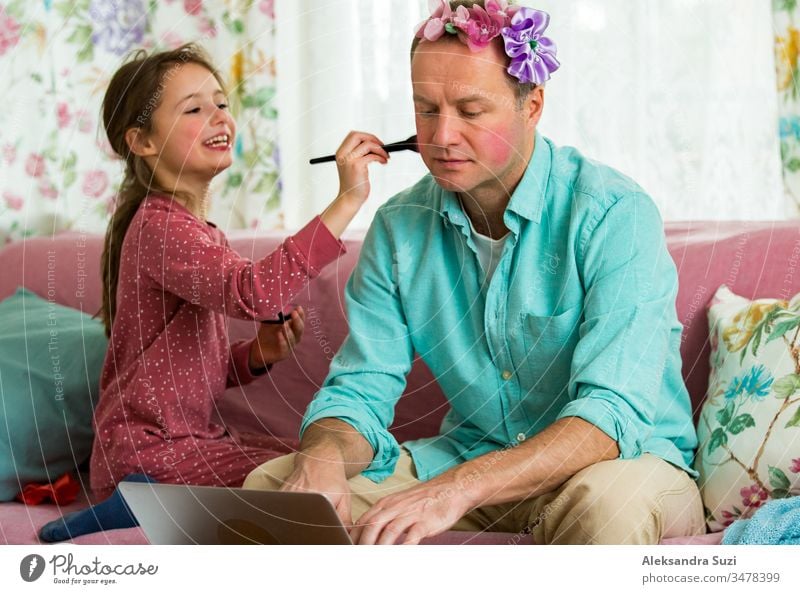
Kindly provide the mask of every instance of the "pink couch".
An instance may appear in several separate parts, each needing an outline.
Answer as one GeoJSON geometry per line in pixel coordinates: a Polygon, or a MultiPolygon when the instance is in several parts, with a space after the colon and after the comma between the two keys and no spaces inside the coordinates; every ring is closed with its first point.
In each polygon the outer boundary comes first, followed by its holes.
{"type": "MultiPolygon", "coordinates": [[[[697,414],[705,394],[709,369],[708,326],[704,308],[718,287],[725,282],[736,292],[749,297],[788,296],[800,291],[800,226],[793,222],[693,222],[667,224],[668,246],[679,270],[681,285],[677,303],[680,320],[685,326],[682,347],[684,375],[697,414]]],[[[307,309],[307,331],[294,359],[280,364],[271,374],[246,387],[229,390],[219,411],[222,420],[242,431],[255,431],[296,437],[303,411],[325,376],[329,361],[348,332],[341,292],[358,256],[362,236],[351,235],[346,241],[349,253],[329,268],[296,300],[307,309]]],[[[24,286],[40,295],[46,295],[48,251],[56,252],[56,301],[94,314],[100,303],[98,271],[102,238],[69,233],[50,238],[37,238],[10,245],[0,252],[0,300],[10,295],[17,286],[24,286]]],[[[407,391],[399,403],[393,431],[399,440],[434,435],[448,406],[426,366],[418,361],[410,375],[407,391]]],[[[88,474],[83,473],[84,492],[77,502],[61,509],[51,504],[27,507],[18,503],[0,503],[0,540],[10,544],[36,544],[36,532],[44,522],[85,505],[93,499],[88,492],[88,474]]],[[[449,532],[430,541],[440,543],[506,543],[529,542],[529,538],[513,534],[449,532]]],[[[255,258],[273,249],[283,236],[274,234],[256,237],[235,233],[230,236],[232,246],[245,256],[255,258]]],[[[117,530],[78,538],[72,542],[98,544],[124,544],[147,543],[140,529],[117,530]]],[[[253,335],[253,324],[231,320],[231,339],[253,335]]],[[[720,533],[691,539],[667,539],[664,544],[719,542],[720,533]]]]}

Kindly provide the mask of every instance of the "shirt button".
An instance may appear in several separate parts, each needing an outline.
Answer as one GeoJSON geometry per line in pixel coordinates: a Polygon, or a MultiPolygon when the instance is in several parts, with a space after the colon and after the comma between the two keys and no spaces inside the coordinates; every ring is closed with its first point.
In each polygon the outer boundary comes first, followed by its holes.
{"type": "Polygon", "coordinates": [[[511,379],[512,375],[513,375],[511,371],[506,370],[502,372],[502,377],[504,380],[508,380],[511,379]]]}
{"type": "Polygon", "coordinates": [[[516,438],[518,442],[521,442],[525,440],[526,439],[526,435],[523,433],[519,433],[516,438]]]}

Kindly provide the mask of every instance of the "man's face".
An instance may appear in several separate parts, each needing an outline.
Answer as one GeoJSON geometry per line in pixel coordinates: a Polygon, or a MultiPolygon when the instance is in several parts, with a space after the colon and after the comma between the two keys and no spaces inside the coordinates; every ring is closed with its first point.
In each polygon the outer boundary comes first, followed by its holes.
{"type": "Polygon", "coordinates": [[[418,142],[422,158],[439,185],[449,191],[470,193],[484,189],[510,190],[509,185],[518,182],[530,156],[535,128],[543,106],[543,90],[536,88],[520,110],[514,92],[506,79],[507,58],[499,44],[494,43],[480,52],[472,53],[467,46],[454,39],[443,38],[439,41],[419,43],[411,65],[418,142]]]}

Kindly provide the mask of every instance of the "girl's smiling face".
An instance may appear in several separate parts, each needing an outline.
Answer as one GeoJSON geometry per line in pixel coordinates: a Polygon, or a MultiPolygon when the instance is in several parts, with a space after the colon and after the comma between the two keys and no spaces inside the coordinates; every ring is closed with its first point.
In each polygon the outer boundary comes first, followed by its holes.
{"type": "Polygon", "coordinates": [[[163,78],[158,106],[152,114],[152,132],[145,136],[134,133],[129,142],[147,162],[162,185],[190,191],[196,195],[214,176],[232,165],[232,151],[236,130],[235,122],[228,110],[227,99],[222,87],[212,73],[202,66],[194,63],[175,64],[167,70],[163,78]]]}

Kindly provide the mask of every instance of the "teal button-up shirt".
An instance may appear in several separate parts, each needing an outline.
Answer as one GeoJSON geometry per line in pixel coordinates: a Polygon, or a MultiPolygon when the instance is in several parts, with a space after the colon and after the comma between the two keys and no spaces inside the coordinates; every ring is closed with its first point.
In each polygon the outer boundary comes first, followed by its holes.
{"type": "Polygon", "coordinates": [[[327,380],[306,411],[300,434],[315,420],[334,416],[352,425],[369,441],[376,455],[364,474],[378,483],[393,472],[400,445],[388,430],[416,351],[431,369],[450,404],[439,436],[407,442],[420,480],[427,480],[460,463],[495,450],[512,447],[563,417],[580,417],[601,429],[618,443],[621,458],[634,458],[649,452],[697,476],[690,466],[697,440],[692,421],[690,400],[682,379],[679,348],[682,328],[676,316],[677,271],[666,247],[662,221],[656,206],[640,186],[619,172],[590,160],[571,147],[558,147],[537,133],[532,158],[507,207],[503,220],[510,231],[493,278],[487,283],[470,234],[469,222],[456,195],[439,187],[430,175],[384,204],[376,214],[345,292],[350,333],[332,362],[327,380]]]}

